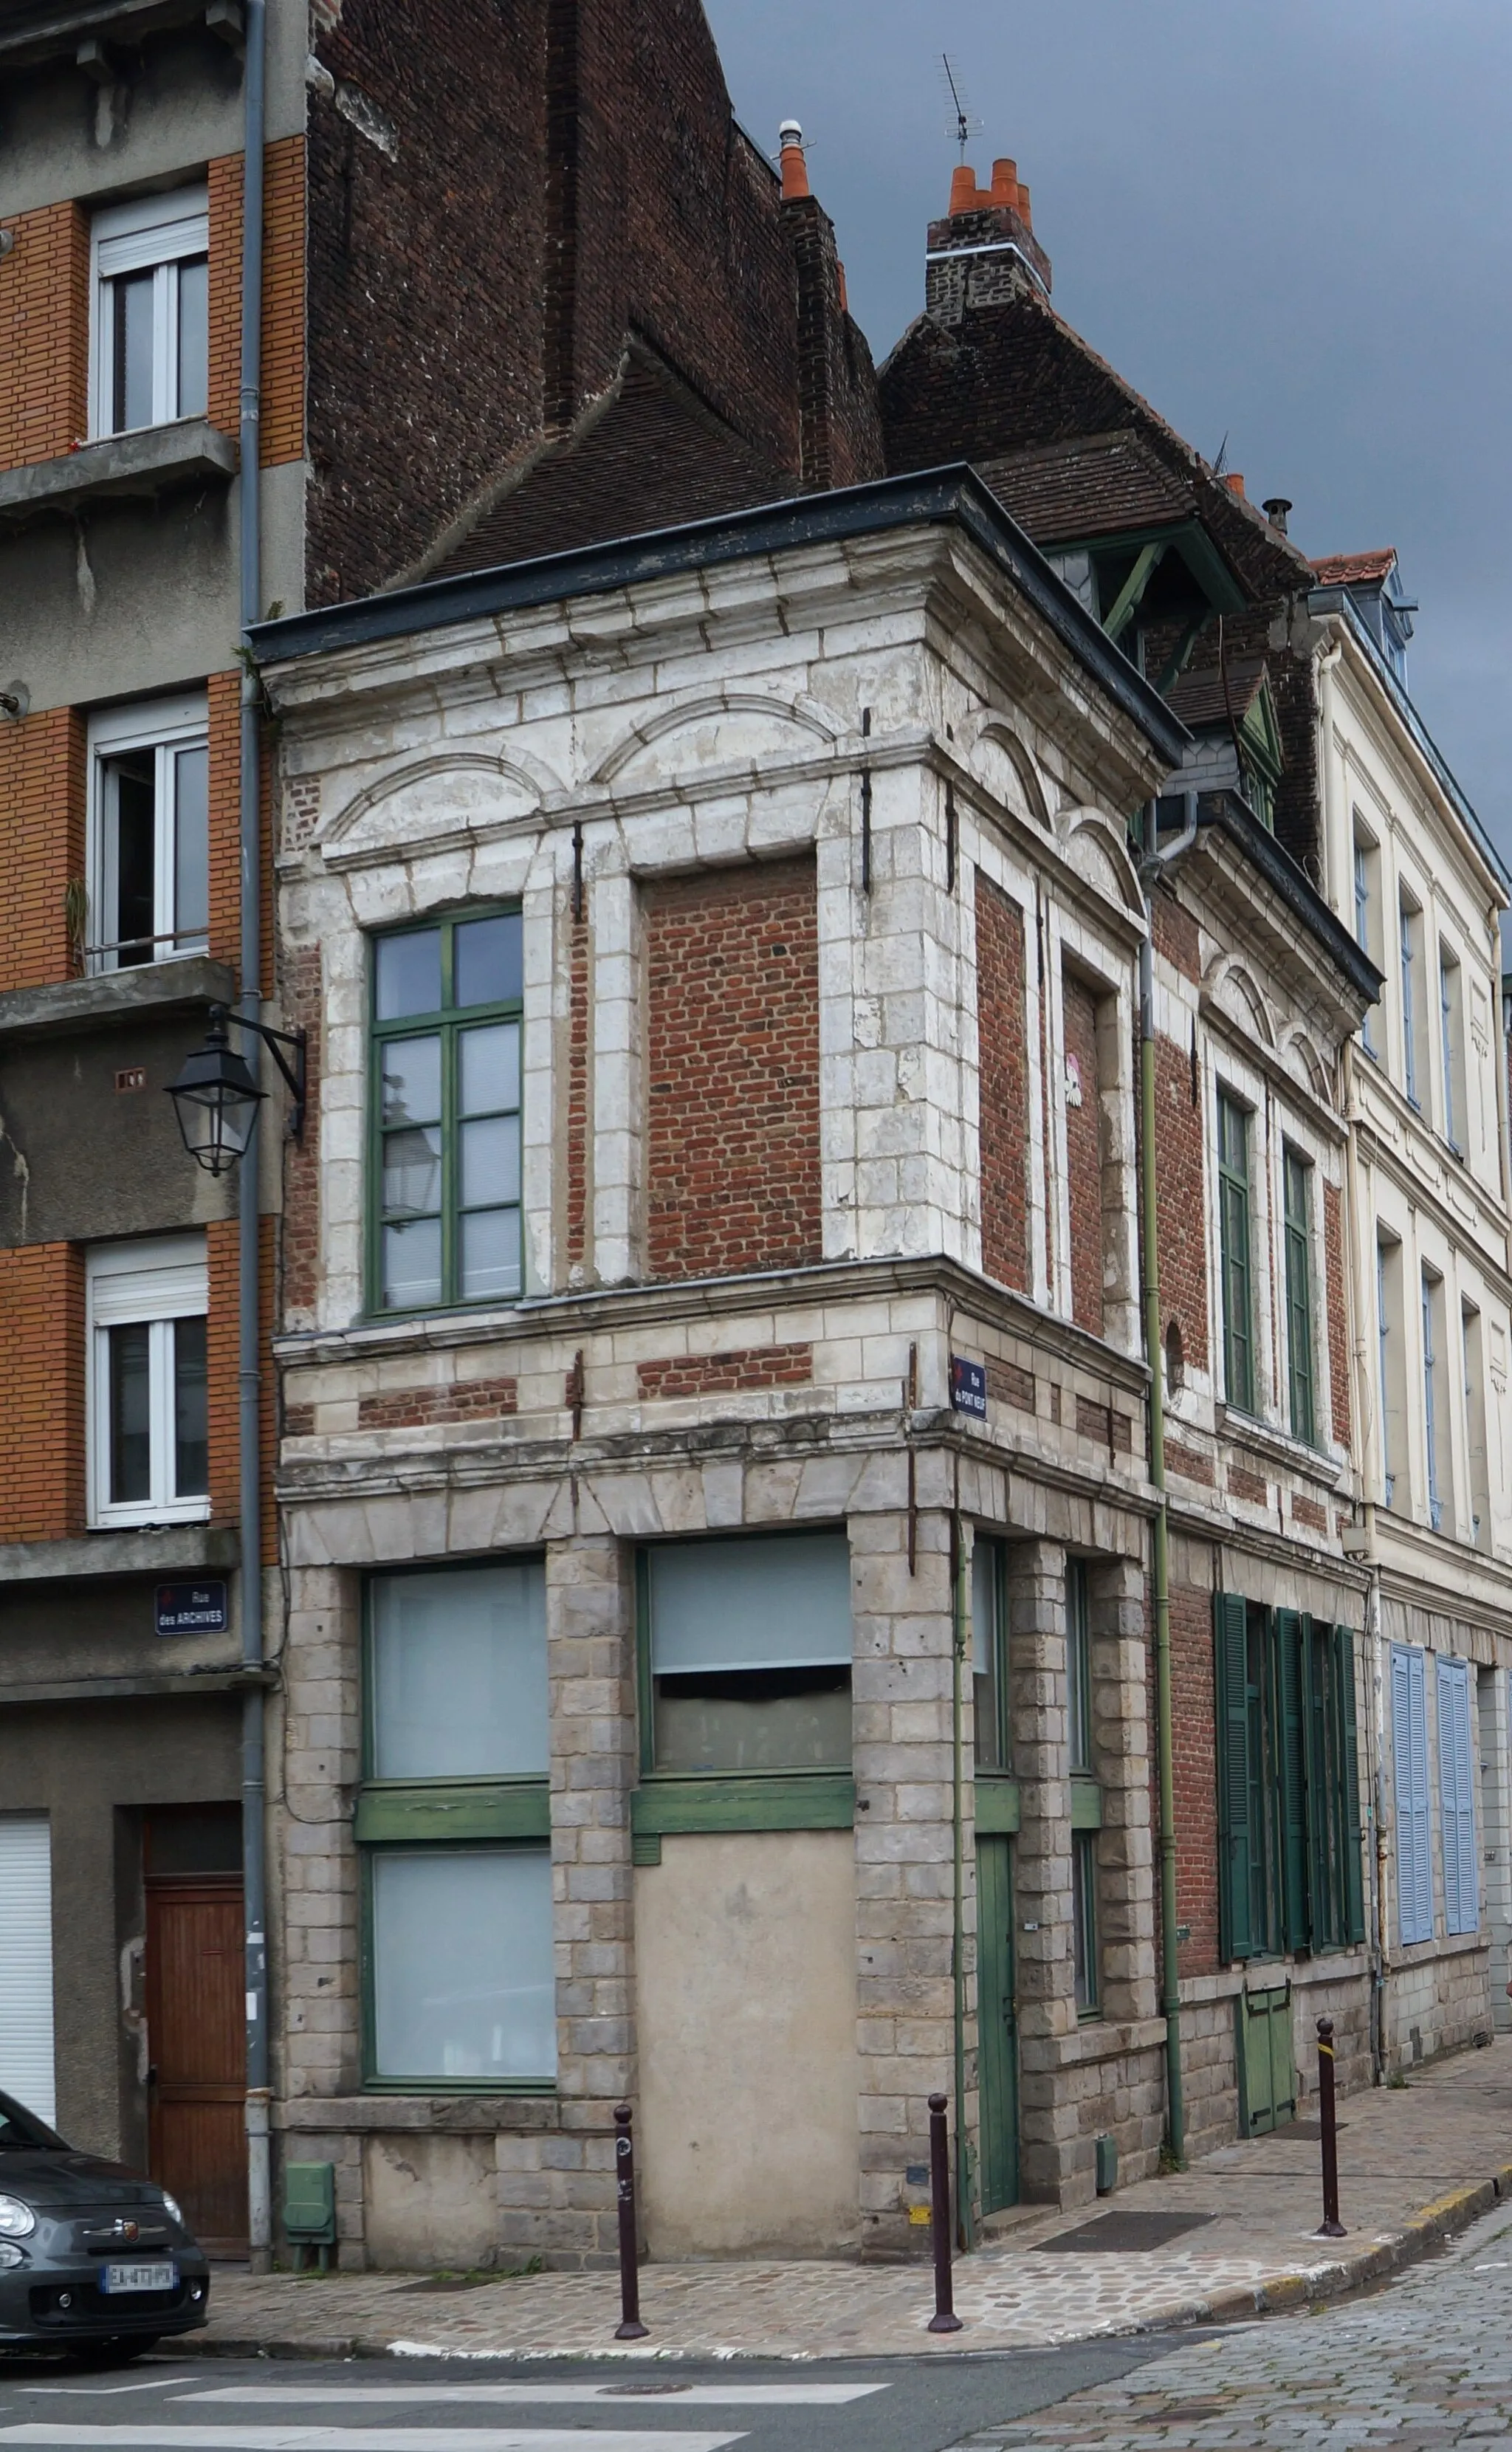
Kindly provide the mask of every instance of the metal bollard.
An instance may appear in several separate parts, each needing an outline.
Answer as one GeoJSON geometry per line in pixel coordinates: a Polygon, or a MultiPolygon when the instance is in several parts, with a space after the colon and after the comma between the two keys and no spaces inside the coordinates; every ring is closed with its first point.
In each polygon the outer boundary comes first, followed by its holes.
{"type": "Polygon", "coordinates": [[[631,2106],[622,2103],[614,2109],[621,2311],[621,2321],[615,2333],[616,2340],[635,2340],[646,2337],[648,2329],[639,2320],[638,2251],[631,2106]]]}
{"type": "Polygon", "coordinates": [[[931,2206],[936,2309],[927,2327],[933,2333],[948,2333],[963,2328],[952,2307],[952,2263],[951,2195],[946,2094],[936,2092],[929,2096],[931,2162],[931,2206]]]}
{"type": "Polygon", "coordinates": [[[1347,2234],[1339,2218],[1339,2198],[1333,2033],[1333,2022],[1325,2016],[1317,2020],[1319,2065],[1319,2100],[1325,2219],[1316,2236],[1340,2239],[1347,2234]]]}

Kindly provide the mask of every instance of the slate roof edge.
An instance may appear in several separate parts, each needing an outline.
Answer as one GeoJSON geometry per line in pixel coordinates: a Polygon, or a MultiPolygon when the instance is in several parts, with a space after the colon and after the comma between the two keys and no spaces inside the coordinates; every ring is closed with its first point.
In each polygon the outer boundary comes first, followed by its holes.
{"type": "Polygon", "coordinates": [[[1385,975],[1376,966],[1287,851],[1236,794],[1229,790],[1200,796],[1199,825],[1216,825],[1231,839],[1369,1006],[1378,1003],[1385,975]]]}
{"type": "Polygon", "coordinates": [[[1512,896],[1512,873],[1428,731],[1410,696],[1397,677],[1352,600],[1347,583],[1338,582],[1313,590],[1308,606],[1314,616],[1337,613],[1345,619],[1352,640],[1364,654],[1369,669],[1433,774],[1439,785],[1474,841],[1476,849],[1503,891],[1512,896]]]}
{"type": "Polygon", "coordinates": [[[1176,767],[1190,739],[1185,727],[1080,603],[969,464],[957,463],[937,469],[884,478],[856,486],[786,500],[489,569],[458,574],[255,625],[248,634],[259,664],[276,664],[308,655],[356,646],[744,560],[928,524],[955,521],[1011,580],[1054,632],[1159,754],[1176,767]]]}

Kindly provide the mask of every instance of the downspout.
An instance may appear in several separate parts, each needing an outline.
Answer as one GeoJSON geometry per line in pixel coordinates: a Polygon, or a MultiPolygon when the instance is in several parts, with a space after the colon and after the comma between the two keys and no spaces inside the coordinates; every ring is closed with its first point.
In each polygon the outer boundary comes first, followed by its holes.
{"type": "MultiPolygon", "coordinates": [[[[240,1590],[243,1663],[249,1675],[243,1701],[243,1806],[248,2236],[253,2270],[266,2270],[271,2259],[270,2106],[266,1940],[264,1645],[261,1533],[259,1314],[259,1146],[255,1137],[239,1171],[239,1464],[240,1590]]],[[[240,1014],[253,1024],[260,1019],[261,933],[260,743],[258,691],[248,635],[261,611],[260,488],[262,297],[264,235],[265,0],[245,0],[245,37],[240,420],[240,618],[243,669],[240,718],[240,1014]]],[[[249,1030],[242,1049],[256,1079],[260,1070],[261,1043],[249,1030]]]]}
{"type": "MultiPolygon", "coordinates": [[[[1151,848],[1139,864],[1148,921],[1139,955],[1141,1068],[1140,1178],[1146,1348],[1149,1375],[1149,1477],[1157,1497],[1152,1528],[1151,1592],[1155,1656],[1163,2009],[1166,2036],[1168,2153],[1177,2168],[1185,2168],[1185,2128],[1181,2053],[1177,1917],[1172,1683],[1170,1651],[1168,1537],[1166,1487],[1164,1363],[1159,1295],[1152,894],[1157,880],[1197,840],[1197,797],[1188,792],[1184,831],[1163,851],[1151,848]]],[[[1157,821],[1153,802],[1147,811],[1147,841],[1155,843],[1157,821]]]]}
{"type": "Polygon", "coordinates": [[[963,1711],[964,1664],[967,1620],[964,1605],[965,1570],[957,1478],[956,1500],[950,1526],[950,1565],[952,1591],[952,1990],[955,2108],[957,2239],[963,2251],[974,2245],[973,2194],[965,2108],[964,1844],[963,1711]]]}

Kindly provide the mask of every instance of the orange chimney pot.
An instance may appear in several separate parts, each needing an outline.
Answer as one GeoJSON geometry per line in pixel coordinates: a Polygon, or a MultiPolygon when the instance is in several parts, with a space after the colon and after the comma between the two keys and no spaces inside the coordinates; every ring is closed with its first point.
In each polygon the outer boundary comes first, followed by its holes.
{"type": "Polygon", "coordinates": [[[779,131],[779,153],[782,201],[807,198],[810,192],[801,128],[794,121],[784,122],[779,131]]]}
{"type": "Polygon", "coordinates": [[[1020,183],[1017,189],[1017,208],[1018,214],[1026,228],[1032,233],[1031,193],[1028,186],[1020,183]]]}
{"type": "Polygon", "coordinates": [[[1224,481],[1228,490],[1239,499],[1245,499],[1245,480],[1243,474],[1235,471],[1226,473],[1224,481]]]}
{"type": "Polygon", "coordinates": [[[1019,206],[1019,189],[1015,162],[1008,157],[993,161],[991,192],[992,205],[1017,210],[1019,206]]]}
{"type": "Polygon", "coordinates": [[[951,215],[971,211],[976,208],[977,195],[974,170],[963,162],[952,172],[950,195],[949,211],[951,215]]]}

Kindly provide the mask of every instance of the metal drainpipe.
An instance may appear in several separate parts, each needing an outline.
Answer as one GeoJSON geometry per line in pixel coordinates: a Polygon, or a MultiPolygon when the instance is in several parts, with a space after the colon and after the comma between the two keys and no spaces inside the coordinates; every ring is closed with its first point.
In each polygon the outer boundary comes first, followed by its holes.
{"type": "MultiPolygon", "coordinates": [[[[1170,1655],[1168,1551],[1165,1462],[1164,1360],[1160,1313],[1158,1246],[1152,890],[1159,876],[1197,840],[1196,795],[1188,794],[1187,826],[1163,852],[1151,851],[1139,865],[1146,904],[1147,929],[1140,947],[1141,1117],[1140,1157],[1145,1331],[1149,1377],[1149,1476],[1158,1499],[1152,1528],[1151,1585],[1155,1648],[1163,2011],[1166,2024],[1168,2147],[1176,2167],[1186,2167],[1178,1967],[1172,1687],[1170,1655]]],[[[1153,802],[1147,812],[1148,840],[1154,841],[1156,821],[1153,802]]]]}
{"type": "Polygon", "coordinates": [[[971,2154],[965,2116],[965,2056],[963,1702],[966,1617],[964,1607],[965,1565],[958,1503],[951,1516],[950,1554],[952,1631],[952,1995],[954,2057],[957,2230],[961,2245],[968,2249],[974,2244],[974,2219],[971,2180],[971,2154]]]}
{"type": "MultiPolygon", "coordinates": [[[[261,609],[260,502],[260,378],[264,227],[265,0],[245,0],[245,38],[240,419],[240,621],[244,660],[240,717],[240,1013],[251,1022],[260,1019],[261,929],[260,738],[257,682],[249,662],[249,631],[261,609]]],[[[249,2241],[253,2270],[266,2269],[271,2256],[270,2105],[267,2000],[265,1800],[265,1696],[260,1677],[245,1689],[243,1704],[243,1834],[245,1941],[246,2125],[249,2241]]],[[[243,1662],[247,1671],[261,1673],[264,1658],[261,1520],[259,1318],[259,1144],[255,1137],[239,1171],[239,1434],[240,1592],[243,1662]]],[[[255,1078],[260,1074],[261,1042],[249,1032],[243,1051],[255,1078]]]]}

